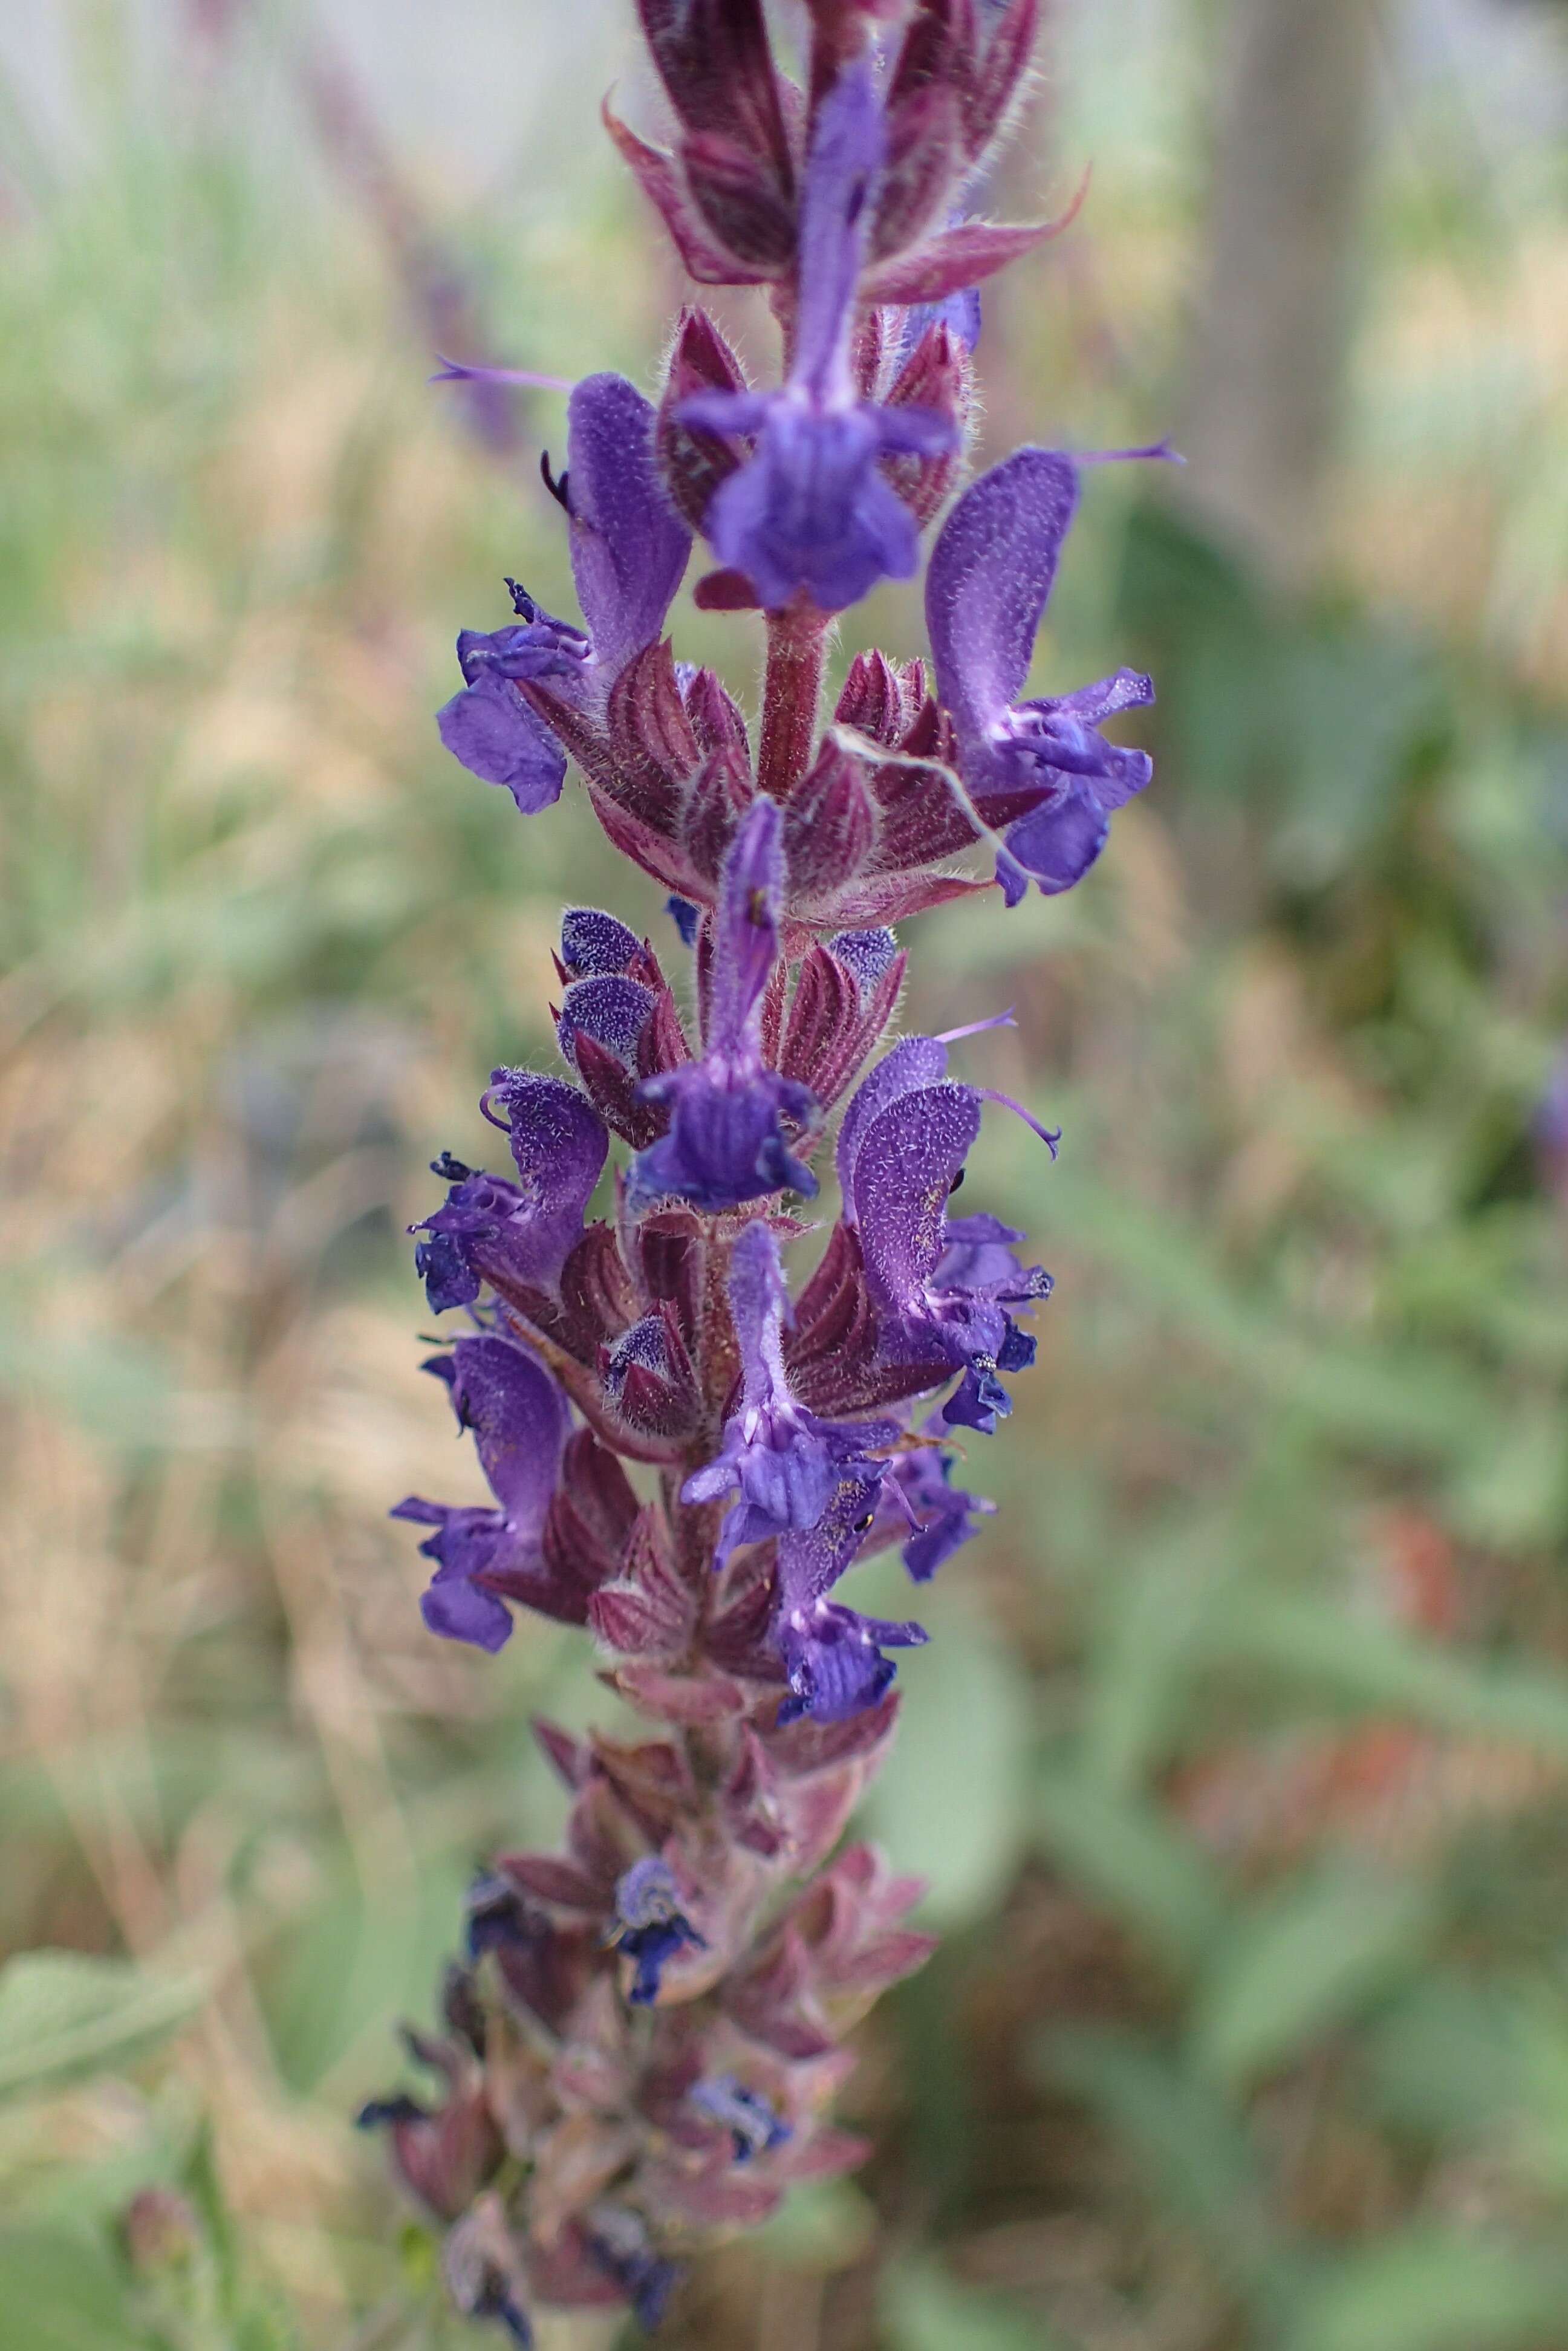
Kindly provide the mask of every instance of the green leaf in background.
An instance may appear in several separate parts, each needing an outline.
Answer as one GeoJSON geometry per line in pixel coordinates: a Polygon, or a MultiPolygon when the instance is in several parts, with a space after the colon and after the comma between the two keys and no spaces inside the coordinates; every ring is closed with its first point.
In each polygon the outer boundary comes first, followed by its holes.
{"type": "Polygon", "coordinates": [[[149,2340],[128,2314],[129,2281],[120,2265],[101,2244],[68,2230],[0,2231],[0,2351],[130,2351],[149,2340]]]}
{"type": "Polygon", "coordinates": [[[1035,2046],[1043,2076],[1079,2095],[1116,2140],[1133,2155],[1159,2203],[1186,2218],[1203,2239],[1217,2269],[1260,2307],[1275,2313],[1288,2307],[1301,2273],[1301,2256],[1264,2196],[1264,2161],[1244,2122],[1217,2086],[1174,2056],[1155,2051],[1126,2032],[1073,2028],[1047,2032],[1035,2046]]]}
{"type": "Polygon", "coordinates": [[[1418,2223],[1365,2248],[1339,2255],[1334,2271],[1314,2293],[1304,2297],[1286,2338],[1288,2351],[1500,2351],[1561,2342],[1563,2315],[1568,2305],[1568,2261],[1518,2244],[1466,2235],[1428,2223],[1418,2223]]]}
{"type": "Polygon", "coordinates": [[[167,1355],[152,1341],[96,1333],[90,1343],[51,1332],[41,1345],[28,1329],[25,1308],[34,1302],[22,1284],[12,1280],[0,1304],[0,1390],[37,1406],[57,1405],[77,1419],[100,1441],[110,1446],[156,1446],[168,1442],[173,1426],[176,1389],[167,1355]]]}
{"type": "Polygon", "coordinates": [[[1271,865],[1287,887],[1321,886],[1343,872],[1390,820],[1413,748],[1438,719],[1438,684],[1428,659],[1396,637],[1322,624],[1302,630],[1276,666],[1277,695],[1272,704],[1275,725],[1291,749],[1286,806],[1271,846],[1271,865]]]}
{"type": "Polygon", "coordinates": [[[428,1985],[455,1948],[456,1921],[471,1867],[466,1856],[445,1854],[425,1863],[418,1879],[365,1887],[341,1854],[318,1900],[289,1925],[267,1969],[258,1973],[258,1989],[280,2073],[299,2092],[320,2091],[334,2068],[350,2061],[355,2080],[339,2093],[342,2105],[374,2087],[376,2065],[385,2071],[385,2035],[397,2018],[418,2013],[428,1985]]]}
{"type": "Polygon", "coordinates": [[[891,2262],[883,2274],[879,2294],[879,2316],[892,2351],[1057,2351],[1062,2337],[998,2294],[963,2287],[935,2260],[891,2262]]]}
{"type": "Polygon", "coordinates": [[[1398,1995],[1367,2036],[1364,2063],[1378,2107],[1409,2130],[1495,2142],[1542,2077],[1519,1986],[1502,1980],[1471,1981],[1455,1969],[1428,1970],[1398,1995]]]}
{"type": "Polygon", "coordinates": [[[56,2225],[112,2232],[134,2196],[145,2188],[176,2186],[180,2171],[180,2151],[172,2135],[164,2133],[150,2110],[136,2131],[101,2159],[85,2160],[68,2147],[41,2153],[37,2131],[21,2132],[18,2146],[7,2147],[0,2141],[0,2202],[10,2220],[48,2230],[56,2225]]]}
{"type": "Polygon", "coordinates": [[[902,1669],[908,1694],[890,1760],[868,1794],[861,1818],[865,1832],[886,1847],[896,1868],[920,1875],[929,1885],[922,1916],[950,1928],[979,1917],[1000,1897],[1025,1849],[1029,1834],[1029,1764],[1032,1743],[1032,1686],[1022,1664],[960,1597],[935,1590],[922,1596],[922,1616],[933,1635],[931,1645],[902,1669]]]}
{"type": "Polygon", "coordinates": [[[1082,1775],[1055,1769],[1044,1773],[1036,1790],[1037,1838],[1041,1847],[1061,1872],[1149,1940],[1162,1956],[1184,1965],[1193,1964],[1215,1939],[1225,1914],[1224,1892],[1212,1865],[1167,1814],[1135,1794],[1107,1788],[1082,1775]]]}
{"type": "Polygon", "coordinates": [[[1399,1713],[1454,1731],[1500,1734],[1554,1755],[1568,1755],[1568,1677],[1525,1666],[1445,1649],[1383,1623],[1363,1623],[1305,1596],[1259,1591],[1231,1597],[1213,1625],[1208,1653],[1212,1659],[1270,1669],[1287,1679],[1312,1683],[1354,1705],[1399,1713]]]}
{"type": "MultiPolygon", "coordinates": [[[[1253,1388],[1287,1405],[1321,1432],[1363,1446],[1375,1443],[1420,1455],[1471,1461],[1493,1449],[1508,1424],[1494,1386],[1471,1374],[1457,1356],[1371,1342],[1364,1334],[1348,1336],[1342,1323],[1304,1315],[1275,1278],[1263,1281],[1238,1278],[1206,1226],[1160,1214],[1065,1163],[1052,1173],[1051,1208],[1088,1258],[1135,1285],[1149,1307],[1168,1311],[1186,1338],[1253,1388]]],[[[1013,1144],[1010,1165],[1019,1172],[1007,1204],[1026,1223],[1035,1217],[1038,1207],[1025,1176],[1027,1163],[1013,1144]]]]}
{"type": "Polygon", "coordinates": [[[1472,1540],[1514,1549],[1556,1541],[1564,1530],[1565,1458],[1561,1404],[1555,1399],[1543,1407],[1521,1410],[1493,1450],[1472,1463],[1456,1482],[1450,1507],[1456,1527],[1472,1540]]]}
{"type": "Polygon", "coordinates": [[[841,2179],[799,2183],[789,2188],[780,2207],[757,2233],[755,2240],[772,2258],[787,2268],[829,2274],[846,2269],[864,2258],[876,2232],[876,2214],[865,2196],[850,2180],[841,2179]]]}
{"type": "Polygon", "coordinates": [[[1203,1656],[1209,1622],[1224,1609],[1238,1575],[1233,1546],[1217,1539],[1216,1531],[1202,1523],[1151,1534],[1106,1582],[1097,1597],[1093,1657],[1085,1689],[1081,1755],[1085,1774],[1111,1787],[1133,1790],[1175,1744],[1187,1711],[1192,1681],[1203,1656]]]}
{"type": "Polygon", "coordinates": [[[300,2351],[301,2337],[290,2314],[280,2304],[254,2304],[238,2314],[234,2325],[235,2351],[300,2351]]]}
{"type": "Polygon", "coordinates": [[[68,1950],[43,1949],[14,1958],[0,1975],[0,2097],[23,2095],[133,2061],[175,2032],[197,2011],[205,1993],[204,1980],[196,1975],[161,1976],[127,1960],[96,1958],[68,1950]]]}
{"type": "Polygon", "coordinates": [[[1568,2194],[1568,2000],[1560,1982],[1526,1987],[1518,1998],[1511,2021],[1516,2024],[1517,2074],[1522,2076],[1513,2148],[1521,2169],[1555,2198],[1568,2194]]]}
{"type": "Polygon", "coordinates": [[[1431,1920],[1430,1903],[1417,1882],[1334,1866],[1320,1876],[1291,1885],[1271,1903],[1256,1911],[1221,1949],[1197,2002],[1191,2041],[1195,2061],[1205,2074],[1236,2086],[1291,2060],[1310,2039],[1343,2021],[1410,1969],[1422,1954],[1431,1920]]]}

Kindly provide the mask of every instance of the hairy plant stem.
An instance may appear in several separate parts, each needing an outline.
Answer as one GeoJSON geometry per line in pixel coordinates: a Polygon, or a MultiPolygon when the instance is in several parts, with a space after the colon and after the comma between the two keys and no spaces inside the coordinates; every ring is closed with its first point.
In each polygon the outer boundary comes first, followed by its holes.
{"type": "Polygon", "coordinates": [[[787,800],[806,772],[811,758],[824,669],[830,618],[808,603],[767,614],[768,644],[758,767],[761,791],[779,801],[787,800]]]}

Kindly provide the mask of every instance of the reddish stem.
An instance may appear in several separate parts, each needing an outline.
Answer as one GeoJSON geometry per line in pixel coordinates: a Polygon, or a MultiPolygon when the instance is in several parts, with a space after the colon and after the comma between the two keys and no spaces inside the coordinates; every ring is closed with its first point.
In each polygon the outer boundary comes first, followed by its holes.
{"type": "Polygon", "coordinates": [[[786,801],[807,771],[812,756],[825,661],[829,617],[807,602],[767,615],[768,643],[758,771],[761,790],[780,801],[786,801]]]}

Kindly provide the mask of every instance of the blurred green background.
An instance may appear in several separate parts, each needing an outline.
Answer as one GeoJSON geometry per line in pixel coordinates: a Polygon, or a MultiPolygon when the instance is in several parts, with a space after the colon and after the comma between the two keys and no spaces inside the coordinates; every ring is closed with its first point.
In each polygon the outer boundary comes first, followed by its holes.
{"type": "MultiPolygon", "coordinates": [[[[1037,674],[1056,688],[1133,660],[1155,671],[1157,782],[1071,900],[910,925],[912,1023],[978,1018],[1011,1001],[1018,1030],[964,1049],[984,1081],[1024,1093],[1067,1132],[1057,1166],[1011,1121],[987,1135],[967,1196],[1025,1223],[1059,1280],[1018,1410],[969,1480],[1003,1511],[932,1594],[902,1740],[869,1825],[931,1883],[932,1965],[862,2032],[848,2112],[879,2148],[856,2181],[800,2197],[761,2239],[701,2266],[666,2330],[703,2351],[1521,2351],[1568,2346],[1568,16],[1526,0],[1061,0],[998,198],[1016,214],[1060,198],[1092,161],[1079,225],[1013,272],[987,307],[985,438],[1104,446],[1174,430],[1193,458],[1179,484],[1094,476],[1037,674]]],[[[656,930],[658,893],[616,868],[574,789],[527,826],[438,746],[455,627],[497,625],[502,574],[570,611],[559,529],[533,470],[562,434],[559,399],[528,394],[477,433],[462,394],[425,384],[433,347],[566,375],[617,365],[651,383],[678,286],[596,129],[609,82],[649,119],[624,0],[34,0],[0,18],[0,2351],[412,2351],[459,2340],[433,2290],[432,2254],[348,2124],[425,2010],[476,1859],[550,1834],[556,1799],[526,1728],[540,1708],[575,1723],[606,1709],[579,1638],[531,1625],[499,1661],[432,1644],[416,1608],[421,1564],[386,1505],[410,1488],[455,1495],[475,1476],[418,1370],[422,1311],[401,1230],[433,1197],[423,1163],[441,1146],[478,1159],[476,1094],[494,1063],[549,1062],[549,950],[565,898],[609,904],[656,930]],[[149,2184],[177,2187],[196,2223],[137,2267],[124,2209],[149,2184]]],[[[675,612],[681,649],[752,693],[751,622],[675,612]]],[[[885,592],[843,639],[920,647],[917,600],[885,592]]],[[[761,319],[738,299],[725,314],[768,357],[761,319]]]]}

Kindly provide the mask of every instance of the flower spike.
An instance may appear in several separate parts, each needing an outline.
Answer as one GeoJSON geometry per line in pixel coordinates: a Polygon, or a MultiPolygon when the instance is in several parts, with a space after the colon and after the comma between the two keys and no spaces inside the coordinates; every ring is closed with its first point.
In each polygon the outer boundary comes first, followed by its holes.
{"type": "MultiPolygon", "coordinates": [[[[831,2178],[869,2152],[831,2120],[851,2021],[933,1949],[906,1921],[923,1889],[844,1833],[920,1682],[897,1667],[925,1628],[853,1606],[858,1562],[895,1548],[915,1584],[946,1573],[996,1506],[962,1483],[963,1432],[994,1433],[1038,1347],[1032,1319],[1052,1287],[1014,1228],[959,1191],[988,1102],[1012,1110],[1054,1155],[1060,1136],[1021,1102],[949,1067],[961,1043],[1017,1023],[1012,1010],[892,1040],[915,914],[993,886],[967,869],[987,842],[1006,895],[1068,889],[1102,852],[1111,815],[1149,780],[1147,756],[1105,740],[1106,721],[1153,698],[1132,670],[1059,697],[1020,698],[1089,457],[1026,447],[960,489],[983,280],[1066,224],[1004,228],[971,217],[973,196],[1026,76],[1039,0],[807,0],[801,88],[775,61],[765,0],[634,0],[671,124],[666,152],[605,113],[612,135],[698,283],[765,286],[784,344],[773,380],[752,375],[714,317],[684,300],[653,404],[628,378],[596,372],[568,388],[566,462],[538,468],[569,547],[581,620],[556,618],[513,580],[502,626],[458,637],[462,684],[438,718],[447,749],[532,814],[559,798],[570,759],[607,839],[656,889],[655,900],[566,907],[553,954],[556,1073],[497,1067],[479,1107],[511,1151],[505,1177],[440,1155],[446,1198],[414,1229],[430,1309],[461,1315],[461,1334],[428,1363],[476,1450],[487,1503],[400,1502],[434,1570],[421,1609],[434,1635],[494,1652],[529,1614],[579,1629],[624,1711],[616,1732],[535,1725],[570,1812],[558,1845],[497,1854],[471,1884],[439,1994],[440,2032],[408,2043],[438,2088],[371,2099],[361,2115],[441,2240],[440,2268],[455,2307],[527,2345],[553,2311],[624,2311],[653,2329],[703,2243],[768,2220],[793,2182],[831,2178]],[[925,592],[933,661],[858,652],[829,715],[822,692],[831,616],[918,567],[921,535],[959,491],[933,547],[925,592]],[[768,659],[755,713],[664,636],[696,532],[714,551],[693,601],[704,612],[759,614],[768,659]],[[831,1113],[836,1220],[810,1226],[831,1113]]],[[[496,398],[525,373],[444,360],[441,377],[496,398]]]]}

